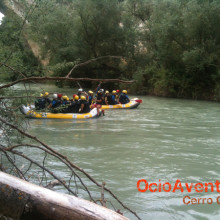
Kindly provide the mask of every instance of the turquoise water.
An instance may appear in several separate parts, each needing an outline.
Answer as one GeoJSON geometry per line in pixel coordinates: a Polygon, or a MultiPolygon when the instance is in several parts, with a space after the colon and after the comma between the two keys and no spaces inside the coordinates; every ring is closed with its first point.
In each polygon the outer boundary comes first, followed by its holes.
{"type": "MultiPolygon", "coordinates": [[[[216,203],[216,199],[220,194],[217,190],[199,193],[193,188],[191,193],[186,192],[186,186],[183,193],[178,190],[174,192],[153,192],[147,191],[142,193],[137,190],[137,181],[144,178],[150,183],[169,182],[173,187],[177,179],[181,180],[182,184],[189,183],[202,183],[220,181],[219,167],[220,163],[220,104],[212,102],[161,98],[142,96],[143,103],[137,109],[129,110],[105,110],[105,116],[98,119],[79,121],[57,120],[30,120],[30,132],[61,153],[67,155],[69,159],[88,172],[99,182],[105,181],[107,185],[127,206],[136,211],[142,219],[220,219],[220,205],[216,203]],[[182,199],[186,196],[193,198],[213,198],[213,204],[184,204],[182,199]]],[[[68,175],[65,169],[53,162],[53,166],[63,176],[68,175]]],[[[72,89],[67,89],[66,94],[72,94],[72,89]]],[[[135,219],[131,214],[124,214],[131,219],[135,219]]],[[[48,91],[55,89],[51,86],[48,91]]],[[[145,185],[141,184],[142,190],[145,185]]]]}

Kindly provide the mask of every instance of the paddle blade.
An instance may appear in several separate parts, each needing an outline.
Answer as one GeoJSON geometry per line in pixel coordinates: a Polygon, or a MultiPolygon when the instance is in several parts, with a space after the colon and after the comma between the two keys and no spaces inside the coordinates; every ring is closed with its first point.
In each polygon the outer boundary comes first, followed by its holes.
{"type": "Polygon", "coordinates": [[[142,103],[142,100],[139,99],[134,101],[137,101],[135,102],[142,103]]]}

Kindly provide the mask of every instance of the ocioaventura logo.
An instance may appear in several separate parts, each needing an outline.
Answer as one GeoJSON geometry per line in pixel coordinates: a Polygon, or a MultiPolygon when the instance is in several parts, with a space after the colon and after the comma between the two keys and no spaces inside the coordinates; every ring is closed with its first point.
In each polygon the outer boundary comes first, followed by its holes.
{"type": "MultiPolygon", "coordinates": [[[[137,181],[137,187],[138,191],[143,193],[149,191],[154,193],[155,192],[174,192],[172,193],[179,192],[183,193],[186,192],[190,193],[193,192],[201,193],[204,192],[215,192],[220,193],[220,183],[217,179],[214,183],[208,182],[204,183],[198,182],[200,183],[182,183],[178,178],[173,186],[170,182],[168,182],[162,183],[160,179],[159,179],[158,183],[154,182],[149,183],[146,179],[141,179],[137,181]]],[[[214,202],[213,198],[192,198],[188,195],[183,198],[183,203],[187,205],[192,204],[192,205],[199,204],[211,204],[214,202]]],[[[219,195],[216,199],[216,203],[220,204],[220,197],[219,195]]]]}

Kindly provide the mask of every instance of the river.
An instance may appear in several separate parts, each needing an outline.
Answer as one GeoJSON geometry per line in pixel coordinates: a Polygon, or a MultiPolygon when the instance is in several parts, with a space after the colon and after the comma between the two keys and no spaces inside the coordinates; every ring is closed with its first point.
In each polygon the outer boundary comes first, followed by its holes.
{"type": "MultiPolygon", "coordinates": [[[[219,103],[212,102],[162,98],[145,96],[139,96],[144,101],[137,109],[129,110],[105,110],[105,116],[100,118],[82,121],[54,120],[30,120],[30,132],[61,153],[67,155],[69,159],[88,172],[99,182],[105,181],[107,185],[127,206],[136,211],[142,219],[220,219],[220,205],[215,201],[219,195],[215,187],[213,193],[209,187],[207,192],[196,192],[193,187],[191,193],[187,191],[185,186],[183,194],[180,190],[167,192],[163,190],[155,192],[148,191],[140,193],[137,188],[137,181],[144,178],[149,183],[170,183],[173,188],[178,178],[182,184],[199,183],[204,184],[210,182],[214,184],[216,180],[220,180],[220,174],[218,166],[220,165],[220,107],[219,103]],[[187,195],[185,202],[189,202],[193,198],[210,198],[214,200],[212,204],[191,204],[184,204],[183,199],[187,195]]],[[[65,169],[59,168],[59,164],[52,164],[65,175],[65,169]]],[[[64,89],[61,91],[71,95],[71,89],[64,89]]],[[[135,219],[131,214],[124,214],[131,219],[135,219]]],[[[52,92],[53,85],[47,89],[52,92]]],[[[145,189],[145,185],[141,184],[141,189],[145,189]]],[[[153,189],[158,188],[154,185],[153,189]]]]}

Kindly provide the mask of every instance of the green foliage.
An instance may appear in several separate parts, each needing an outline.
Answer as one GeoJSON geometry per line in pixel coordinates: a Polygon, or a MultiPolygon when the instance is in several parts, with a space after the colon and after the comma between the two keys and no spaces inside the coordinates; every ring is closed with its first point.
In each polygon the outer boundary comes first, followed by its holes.
{"type": "MultiPolygon", "coordinates": [[[[151,69],[152,66],[157,66],[157,70],[152,72],[150,84],[154,89],[154,94],[158,94],[167,96],[178,97],[207,98],[208,99],[213,98],[215,92],[213,88],[218,87],[220,82],[218,76],[220,61],[219,57],[220,49],[219,43],[220,27],[217,23],[220,19],[220,1],[198,1],[192,0],[182,1],[178,0],[174,1],[164,0],[158,1],[154,4],[153,11],[148,24],[148,30],[145,31],[146,45],[149,51],[147,55],[152,61],[147,65],[147,69],[151,69]]],[[[145,75],[149,76],[148,70],[145,75]]]]}
{"type": "MultiPolygon", "coordinates": [[[[57,76],[65,76],[75,64],[98,57],[112,55],[122,56],[124,59],[104,59],[76,69],[71,76],[76,77],[109,78],[136,79],[136,85],[132,85],[131,89],[137,93],[176,97],[218,99],[220,80],[219,74],[220,58],[220,0],[214,0],[111,0],[49,0],[41,0],[28,20],[29,22],[27,36],[39,44],[41,49],[41,57],[49,60],[48,73],[57,76]]],[[[19,39],[19,45],[17,43],[10,61],[19,69],[26,67],[25,71],[34,75],[32,67],[36,65],[30,55],[25,48],[25,40],[19,39]]],[[[7,26],[3,26],[0,30],[4,30],[0,41],[1,59],[5,58],[13,43],[17,41],[20,21],[8,21],[7,26]]],[[[27,11],[29,5],[25,5],[27,11]]],[[[0,71],[5,71],[3,67],[0,71]]],[[[36,74],[40,73],[36,70],[36,74]]]]}
{"type": "MultiPolygon", "coordinates": [[[[3,62],[7,61],[6,64],[19,71],[24,73],[28,76],[32,76],[41,74],[41,69],[36,58],[33,55],[26,41],[20,33],[20,29],[22,25],[22,21],[13,14],[8,12],[8,13],[2,24],[0,26],[0,61],[3,62]]],[[[8,81],[12,81],[17,79],[20,77],[19,73],[11,71],[10,69],[5,67],[0,67],[0,80],[8,81]]]]}

